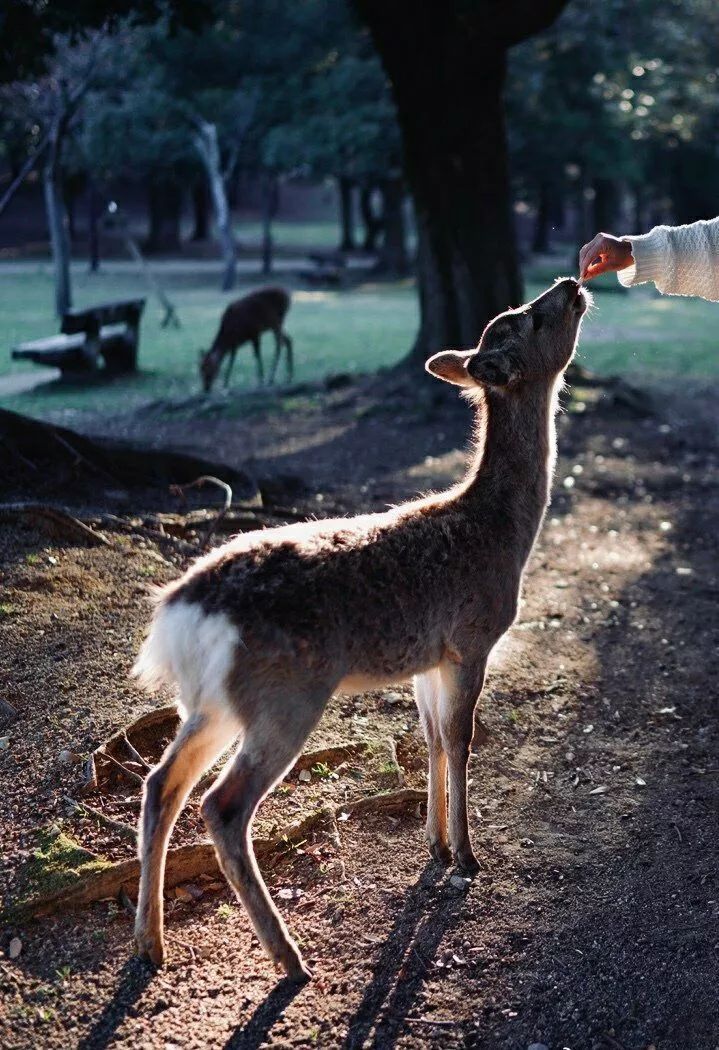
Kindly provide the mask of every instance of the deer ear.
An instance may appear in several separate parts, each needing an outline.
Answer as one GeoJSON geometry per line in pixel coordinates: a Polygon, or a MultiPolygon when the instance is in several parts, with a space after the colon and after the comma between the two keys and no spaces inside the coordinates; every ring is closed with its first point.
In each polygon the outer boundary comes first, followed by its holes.
{"type": "Polygon", "coordinates": [[[511,355],[502,350],[494,350],[478,354],[468,363],[467,370],[469,374],[477,383],[498,388],[508,387],[512,382],[522,378],[518,365],[511,355]]]}
{"type": "Polygon", "coordinates": [[[426,371],[438,378],[458,386],[469,387],[477,385],[468,372],[467,367],[468,361],[476,354],[476,350],[466,351],[444,351],[433,356],[425,364],[426,371]]]}

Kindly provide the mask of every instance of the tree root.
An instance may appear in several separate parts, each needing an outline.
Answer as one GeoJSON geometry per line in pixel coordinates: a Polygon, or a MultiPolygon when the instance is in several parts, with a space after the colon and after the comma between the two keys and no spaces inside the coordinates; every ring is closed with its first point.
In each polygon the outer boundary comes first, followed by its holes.
{"type": "Polygon", "coordinates": [[[113,546],[106,537],[88,526],[64,509],[42,504],[26,502],[0,504],[0,521],[11,521],[22,520],[55,538],[64,539],[76,542],[79,540],[94,545],[113,546]]]}
{"type": "Polygon", "coordinates": [[[98,822],[110,830],[135,843],[137,842],[137,833],[135,828],[114,819],[108,816],[101,811],[92,807],[85,803],[73,799],[68,796],[64,796],[64,800],[73,810],[73,812],[78,812],[98,822]]]}
{"type": "MultiPolygon", "coordinates": [[[[254,840],[253,845],[256,857],[263,867],[269,868],[317,833],[324,833],[337,850],[341,847],[337,818],[374,812],[396,813],[426,801],[427,791],[404,789],[399,791],[376,795],[334,808],[326,806],[291,824],[279,834],[271,838],[254,840]]],[[[13,920],[42,917],[83,906],[103,899],[118,898],[123,892],[129,899],[137,896],[141,864],[137,858],[110,864],[106,868],[80,879],[76,883],[22,902],[12,910],[13,920]]],[[[168,850],[165,873],[165,889],[171,889],[181,883],[190,882],[202,876],[222,876],[213,844],[206,841],[168,850]]],[[[91,810],[90,815],[100,817],[96,811],[91,810]]]]}

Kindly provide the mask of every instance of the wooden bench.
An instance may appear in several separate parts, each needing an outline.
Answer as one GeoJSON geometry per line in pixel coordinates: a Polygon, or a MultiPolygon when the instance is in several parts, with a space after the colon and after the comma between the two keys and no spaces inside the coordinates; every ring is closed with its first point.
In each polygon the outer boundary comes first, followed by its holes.
{"type": "Polygon", "coordinates": [[[27,359],[39,364],[60,368],[63,376],[76,376],[97,371],[104,361],[104,371],[113,374],[132,372],[136,369],[140,322],[146,299],[138,299],[100,304],[89,308],[70,310],[63,315],[60,335],[21,343],[12,349],[12,359],[27,359]]]}

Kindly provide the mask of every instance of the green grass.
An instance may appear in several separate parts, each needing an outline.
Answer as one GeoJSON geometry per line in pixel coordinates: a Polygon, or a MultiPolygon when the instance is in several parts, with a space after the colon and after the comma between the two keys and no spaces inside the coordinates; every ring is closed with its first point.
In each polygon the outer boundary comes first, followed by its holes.
{"type": "MultiPolygon", "coordinates": [[[[301,248],[311,250],[332,250],[338,247],[340,235],[338,224],[332,220],[304,221],[289,221],[277,220],[272,223],[272,240],[276,248],[301,248]]],[[[261,222],[243,219],[234,224],[234,230],[238,243],[244,248],[258,248],[262,242],[263,230],[261,222]]]]}
{"type": "MultiPolygon", "coordinates": [[[[163,275],[163,284],[177,306],[182,323],[180,331],[160,328],[161,310],[150,296],[141,327],[140,371],[137,375],[95,385],[50,384],[26,393],[0,396],[0,406],[40,416],[50,411],[88,409],[120,412],[156,398],[183,398],[199,391],[197,367],[199,349],[209,346],[225,305],[248,287],[229,293],[219,292],[215,275],[163,275]]],[[[408,348],[418,324],[418,304],[410,282],[388,286],[367,284],[352,292],[295,290],[288,325],[295,349],[295,380],[302,381],[318,380],[333,372],[370,372],[397,361],[408,348]]],[[[5,346],[0,349],[0,376],[39,369],[28,361],[10,361],[10,347],[19,341],[41,337],[58,331],[52,310],[52,279],[44,273],[3,276],[0,266],[0,315],[5,346]]],[[[141,282],[131,275],[82,274],[75,278],[75,305],[80,306],[144,293],[141,282]]],[[[254,358],[248,347],[238,354],[232,381],[233,387],[253,389],[255,382],[254,358]]],[[[268,368],[273,352],[272,336],[263,338],[265,364],[268,368]]],[[[278,381],[284,381],[284,372],[278,372],[278,381]]]]}
{"type": "MultiPolygon", "coordinates": [[[[27,393],[0,395],[0,406],[39,416],[62,413],[71,424],[73,411],[121,412],[158,398],[183,398],[198,392],[197,357],[199,349],[209,345],[226,302],[249,286],[229,294],[218,291],[216,275],[190,272],[163,275],[162,282],[177,305],[182,322],[180,331],[160,329],[161,309],[150,295],[141,329],[140,372],[134,376],[88,385],[47,384],[27,393]]],[[[612,277],[594,287],[597,302],[585,325],[579,360],[599,373],[616,372],[640,378],[716,377],[719,373],[716,330],[719,324],[719,305],[700,300],[659,296],[647,287],[622,292],[612,277]]],[[[411,281],[384,285],[366,284],[350,292],[296,290],[287,326],[295,342],[296,380],[318,380],[333,372],[370,372],[398,361],[411,345],[418,323],[418,301],[411,281]]],[[[0,376],[41,369],[28,362],[11,362],[8,350],[17,342],[57,332],[52,306],[52,278],[41,269],[21,275],[4,274],[0,265],[0,313],[4,346],[0,346],[0,376]]],[[[130,274],[115,275],[78,273],[75,277],[75,301],[78,306],[145,293],[140,278],[130,274]]],[[[238,355],[232,386],[245,389],[255,387],[254,361],[248,349],[238,355]]],[[[555,273],[533,271],[526,289],[528,299],[547,287],[555,273]]],[[[271,358],[271,337],[264,338],[266,364],[271,358]]]]}

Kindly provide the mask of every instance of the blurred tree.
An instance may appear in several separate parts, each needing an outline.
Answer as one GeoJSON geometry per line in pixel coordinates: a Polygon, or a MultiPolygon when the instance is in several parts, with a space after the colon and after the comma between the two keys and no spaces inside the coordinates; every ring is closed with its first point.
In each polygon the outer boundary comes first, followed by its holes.
{"type": "Polygon", "coordinates": [[[500,4],[487,0],[428,0],[420,5],[407,0],[354,0],[354,5],[369,28],[392,84],[404,145],[405,170],[413,198],[418,229],[421,324],[411,356],[421,360],[441,347],[474,345],[486,322],[509,304],[520,303],[522,294],[513,228],[502,94],[508,48],[547,27],[562,9],[566,0],[505,0],[500,4]]]}
{"type": "Polygon", "coordinates": [[[508,82],[508,110],[512,159],[519,195],[535,203],[538,212],[534,248],[546,250],[550,217],[547,201],[557,211],[565,197],[570,197],[579,217],[577,238],[582,240],[616,223],[620,201],[628,188],[634,201],[633,229],[640,231],[655,218],[665,218],[670,203],[675,221],[687,221],[719,211],[716,88],[719,58],[719,8],[708,0],[607,0],[601,5],[570,5],[547,33],[521,44],[512,54],[508,82]]]}
{"type": "MultiPolygon", "coordinates": [[[[351,248],[353,241],[349,228],[350,194],[352,185],[378,188],[383,198],[382,218],[379,222],[384,237],[378,266],[385,272],[406,273],[407,263],[403,218],[404,188],[400,136],[393,102],[385,75],[368,34],[355,25],[347,12],[344,20],[337,19],[324,54],[313,58],[302,72],[302,89],[290,98],[291,105],[282,122],[269,128],[261,151],[265,161],[273,169],[318,178],[334,177],[338,180],[344,203],[342,210],[343,248],[351,248]]],[[[315,17],[324,20],[323,5],[317,4],[315,17]]]]}
{"type": "Polygon", "coordinates": [[[43,75],[60,42],[73,43],[96,30],[113,31],[130,17],[137,24],[153,23],[163,17],[172,33],[181,27],[197,29],[206,24],[212,13],[212,0],[53,0],[47,3],[36,0],[7,0],[0,8],[0,83],[28,80],[43,75]]]}

